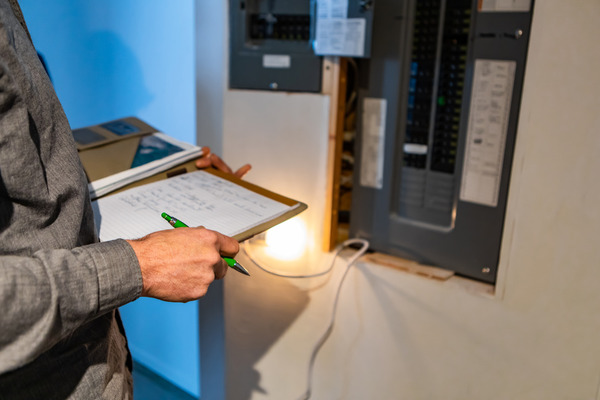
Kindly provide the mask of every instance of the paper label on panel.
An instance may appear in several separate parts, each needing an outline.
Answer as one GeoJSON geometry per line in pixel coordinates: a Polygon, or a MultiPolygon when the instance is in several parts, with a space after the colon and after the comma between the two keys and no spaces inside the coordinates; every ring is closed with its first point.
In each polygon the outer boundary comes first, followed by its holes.
{"type": "Polygon", "coordinates": [[[364,56],[365,31],[366,27],[366,20],[362,18],[346,19],[334,18],[336,19],[318,19],[316,29],[315,50],[316,54],[323,55],[334,55],[354,57],[360,57],[364,56]]]}
{"type": "Polygon", "coordinates": [[[370,187],[379,189],[383,188],[384,145],[385,137],[385,124],[387,107],[387,103],[386,99],[371,98],[365,98],[363,103],[362,122],[362,146],[361,155],[360,182],[361,186],[370,187]]]}
{"type": "Polygon", "coordinates": [[[317,15],[318,19],[324,19],[339,18],[343,19],[347,18],[348,0],[317,0],[317,15]]]}
{"type": "Polygon", "coordinates": [[[262,63],[264,68],[281,68],[286,69],[291,67],[291,56],[287,55],[274,55],[264,54],[262,63]]]}
{"type": "Polygon", "coordinates": [[[493,207],[497,206],[504,154],[516,65],[515,61],[480,60],[475,62],[472,92],[468,125],[460,195],[461,200],[485,205],[493,207]]]}
{"type": "Polygon", "coordinates": [[[316,38],[315,36],[314,47],[316,54],[323,55],[353,56],[360,57],[364,56],[364,46],[365,38],[366,20],[362,18],[357,18],[347,19],[348,5],[348,0],[318,0],[317,7],[316,38]]]}
{"type": "Polygon", "coordinates": [[[529,12],[531,8],[531,0],[479,0],[478,9],[483,12],[529,12]]]}
{"type": "Polygon", "coordinates": [[[410,143],[406,143],[403,145],[403,149],[404,153],[422,155],[426,155],[428,151],[428,145],[410,143]]]}

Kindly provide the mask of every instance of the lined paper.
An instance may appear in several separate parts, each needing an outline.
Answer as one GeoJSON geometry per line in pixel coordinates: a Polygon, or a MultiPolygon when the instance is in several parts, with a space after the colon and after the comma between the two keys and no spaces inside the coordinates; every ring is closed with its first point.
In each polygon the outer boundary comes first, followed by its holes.
{"type": "Polygon", "coordinates": [[[161,216],[162,211],[191,226],[202,226],[229,236],[233,236],[286,213],[297,206],[288,206],[204,171],[195,171],[164,180],[133,188],[126,191],[102,198],[92,203],[100,239],[106,241],[121,238],[130,239],[139,238],[156,231],[170,229],[169,225],[161,216]]]}

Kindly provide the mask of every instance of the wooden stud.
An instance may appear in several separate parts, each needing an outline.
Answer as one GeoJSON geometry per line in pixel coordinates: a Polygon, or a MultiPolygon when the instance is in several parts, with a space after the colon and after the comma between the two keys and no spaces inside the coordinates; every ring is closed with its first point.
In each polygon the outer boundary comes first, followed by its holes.
{"type": "Polygon", "coordinates": [[[325,93],[330,95],[330,107],[329,116],[327,170],[327,183],[325,205],[325,215],[323,241],[323,247],[325,251],[331,251],[337,244],[338,215],[340,188],[341,159],[343,142],[345,109],[346,105],[347,71],[348,62],[346,58],[340,57],[333,57],[325,60],[325,71],[323,87],[325,93]]]}

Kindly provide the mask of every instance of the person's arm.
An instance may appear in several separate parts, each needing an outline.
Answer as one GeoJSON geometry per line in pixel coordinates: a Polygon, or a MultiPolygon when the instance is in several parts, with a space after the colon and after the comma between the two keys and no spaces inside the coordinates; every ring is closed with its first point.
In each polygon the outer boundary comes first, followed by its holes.
{"type": "Polygon", "coordinates": [[[33,360],[88,321],[139,297],[142,292],[142,277],[135,254],[127,242],[122,239],[110,242],[93,244],[69,250],[39,250],[30,256],[12,255],[0,255],[0,348],[0,374],[13,370],[33,360]]]}
{"type": "MultiPolygon", "coordinates": [[[[63,140],[69,134],[40,139],[39,130],[59,129],[68,132],[68,125],[43,124],[32,118],[22,87],[15,83],[8,63],[9,55],[0,59],[0,374],[11,371],[32,361],[87,322],[143,295],[174,301],[186,301],[200,297],[213,279],[222,277],[227,269],[219,255],[234,256],[238,249],[236,240],[199,228],[165,230],[135,241],[118,240],[81,246],[76,244],[93,242],[93,228],[83,222],[90,211],[88,200],[82,196],[81,168],[72,142],[63,140]]],[[[49,108],[55,99],[47,99],[38,87],[39,103],[49,108]]]]}
{"type": "Polygon", "coordinates": [[[70,250],[41,250],[30,257],[5,255],[0,257],[0,304],[2,308],[0,317],[0,374],[17,368],[31,361],[82,325],[100,315],[134,300],[140,296],[154,297],[161,300],[184,302],[197,299],[203,296],[212,282],[225,276],[228,268],[221,256],[235,256],[239,248],[236,240],[203,228],[181,228],[157,232],[137,240],[118,240],[84,246],[70,250]]]}

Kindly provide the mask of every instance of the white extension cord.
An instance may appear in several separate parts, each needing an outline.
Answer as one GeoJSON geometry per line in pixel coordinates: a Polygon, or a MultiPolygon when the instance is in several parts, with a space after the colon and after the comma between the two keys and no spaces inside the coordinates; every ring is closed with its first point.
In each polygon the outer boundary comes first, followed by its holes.
{"type": "Polygon", "coordinates": [[[243,250],[250,260],[259,268],[268,273],[279,277],[292,278],[311,278],[325,275],[331,271],[340,252],[351,245],[360,244],[361,246],[356,252],[348,261],[344,272],[338,286],[334,300],[332,312],[328,326],[313,348],[310,359],[308,368],[307,389],[298,400],[308,400],[312,394],[312,378],[315,361],[318,353],[333,331],[339,298],[344,281],[351,267],[367,250],[369,246],[369,241],[362,239],[348,239],[338,246],[335,252],[330,266],[324,271],[318,273],[306,275],[290,275],[273,272],[264,267],[256,260],[252,256],[246,244],[243,246],[243,250]]]}

